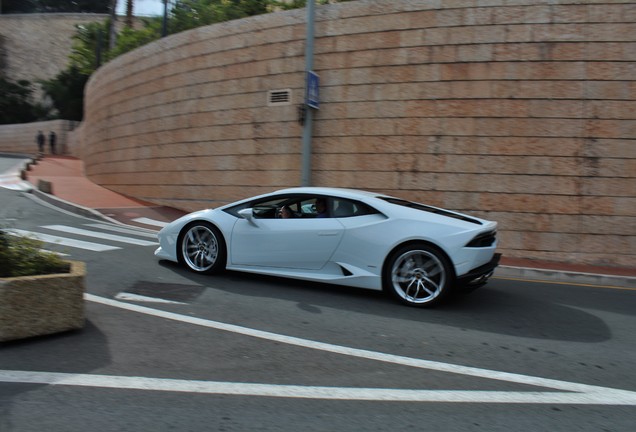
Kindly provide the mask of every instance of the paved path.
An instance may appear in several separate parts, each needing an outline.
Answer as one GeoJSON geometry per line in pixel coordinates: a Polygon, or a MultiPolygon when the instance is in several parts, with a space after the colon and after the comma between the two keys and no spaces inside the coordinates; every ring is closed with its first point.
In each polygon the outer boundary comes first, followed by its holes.
{"type": "MultiPolygon", "coordinates": [[[[51,183],[51,193],[59,204],[60,199],[67,203],[66,207],[83,207],[88,214],[93,210],[106,217],[130,225],[158,228],[186,213],[169,207],[155,205],[151,203],[122,195],[94,183],[85,177],[83,162],[79,159],[66,156],[48,156],[31,166],[31,170],[27,172],[27,179],[34,187],[39,189],[40,182],[45,181],[51,183]]],[[[52,197],[43,197],[50,202],[52,197]]],[[[42,197],[42,192],[38,195],[42,197]]]]}

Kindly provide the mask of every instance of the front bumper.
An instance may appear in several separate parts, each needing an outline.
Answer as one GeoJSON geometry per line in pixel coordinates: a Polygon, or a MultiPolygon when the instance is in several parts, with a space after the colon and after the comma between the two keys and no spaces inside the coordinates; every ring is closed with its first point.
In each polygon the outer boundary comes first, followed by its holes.
{"type": "Polygon", "coordinates": [[[468,272],[457,279],[458,285],[473,289],[484,285],[493,274],[495,269],[498,265],[501,257],[501,253],[495,253],[492,259],[487,263],[468,272]]]}

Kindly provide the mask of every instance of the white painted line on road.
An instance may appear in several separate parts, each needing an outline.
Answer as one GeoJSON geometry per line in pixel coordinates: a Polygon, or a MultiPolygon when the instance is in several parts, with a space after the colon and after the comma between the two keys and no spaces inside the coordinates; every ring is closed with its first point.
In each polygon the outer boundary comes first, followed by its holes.
{"type": "Polygon", "coordinates": [[[340,400],[385,401],[417,402],[476,403],[552,404],[601,405],[636,405],[636,397],[632,392],[631,399],[625,398],[622,392],[609,389],[605,392],[585,393],[470,391],[440,390],[415,390],[364,388],[353,388],[242,383],[138,377],[84,374],[0,370],[0,382],[109,388],[151,391],[186,392],[190,393],[253,396],[340,400]]]}
{"type": "Polygon", "coordinates": [[[29,191],[34,188],[31,184],[18,178],[11,180],[4,180],[0,179],[0,187],[11,190],[24,191],[29,191]]]}
{"type": "Polygon", "coordinates": [[[115,296],[116,299],[126,301],[148,302],[155,303],[178,304],[187,304],[180,302],[163,299],[145,296],[130,293],[122,292],[115,296]]]}
{"type": "Polygon", "coordinates": [[[40,249],[41,252],[46,253],[50,253],[56,255],[60,257],[65,257],[70,255],[68,254],[62,253],[60,252],[47,250],[45,249],[40,249]]]}
{"type": "Polygon", "coordinates": [[[152,219],[144,217],[140,218],[138,218],[132,219],[132,221],[143,224],[148,225],[160,227],[164,227],[168,225],[168,223],[167,222],[159,221],[152,219]]]}
{"type": "Polygon", "coordinates": [[[153,242],[142,240],[111,234],[93,231],[62,225],[49,225],[47,226],[42,226],[42,228],[73,234],[113,241],[118,242],[142,246],[151,246],[158,245],[158,242],[153,242]]]}
{"type": "Polygon", "coordinates": [[[24,237],[30,237],[45,243],[54,244],[99,252],[122,249],[118,247],[89,242],[50,235],[17,229],[11,229],[6,232],[24,237]]]}
{"type": "MultiPolygon", "coordinates": [[[[636,392],[568,382],[525,375],[490,370],[401,356],[325,343],[258,330],[230,324],[193,317],[122,302],[85,293],[85,300],[144,314],[196,325],[296,346],[360,358],[405,366],[527,385],[564,391],[570,393],[546,392],[462,392],[448,391],[408,390],[377,389],[389,397],[376,400],[392,400],[389,395],[396,391],[403,392],[423,392],[428,395],[421,399],[439,397],[438,401],[491,402],[504,402],[504,395],[510,395],[510,403],[551,403],[625,405],[636,405],[636,392]],[[454,394],[459,400],[450,400],[454,394]]],[[[312,389],[312,387],[289,386],[286,388],[312,389]]],[[[331,393],[338,388],[328,388],[331,393]]]]}
{"type": "Polygon", "coordinates": [[[157,239],[157,232],[148,232],[151,231],[144,228],[140,228],[137,230],[130,228],[126,228],[104,224],[94,223],[90,224],[83,224],[87,226],[104,230],[138,236],[155,239],[157,239]],[[147,231],[140,231],[145,230],[147,231]]]}

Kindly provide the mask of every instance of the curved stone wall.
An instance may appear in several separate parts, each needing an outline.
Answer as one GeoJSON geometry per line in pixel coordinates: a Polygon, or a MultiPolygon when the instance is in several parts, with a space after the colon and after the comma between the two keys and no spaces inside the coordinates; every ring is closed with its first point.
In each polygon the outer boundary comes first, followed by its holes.
{"type": "MultiPolygon", "coordinates": [[[[636,92],[636,5],[620,1],[518,0],[462,1],[386,0],[353,2],[317,7],[315,69],[321,77],[321,108],[315,117],[312,184],[370,189],[499,220],[501,248],[507,256],[604,265],[636,266],[636,142],[635,100],[636,92]]],[[[222,204],[246,196],[300,183],[302,127],[297,123],[297,107],[303,100],[305,12],[299,9],[205,27],[166,38],[114,60],[95,73],[87,88],[85,120],[77,136],[89,178],[114,190],[146,200],[190,210],[222,204]],[[268,106],[268,91],[290,89],[290,104],[268,106]]]]}

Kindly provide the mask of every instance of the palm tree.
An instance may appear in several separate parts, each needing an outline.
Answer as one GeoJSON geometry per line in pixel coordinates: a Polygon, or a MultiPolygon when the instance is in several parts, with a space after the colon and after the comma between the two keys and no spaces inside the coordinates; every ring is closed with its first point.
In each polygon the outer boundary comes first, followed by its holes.
{"type": "Polygon", "coordinates": [[[109,50],[111,50],[115,47],[116,35],[115,22],[116,24],[117,15],[116,11],[117,7],[117,0],[111,0],[110,15],[109,41],[109,50]]]}
{"type": "Polygon", "coordinates": [[[126,16],[125,25],[130,28],[134,27],[133,26],[133,14],[134,0],[127,0],[126,7],[126,16]]]}

